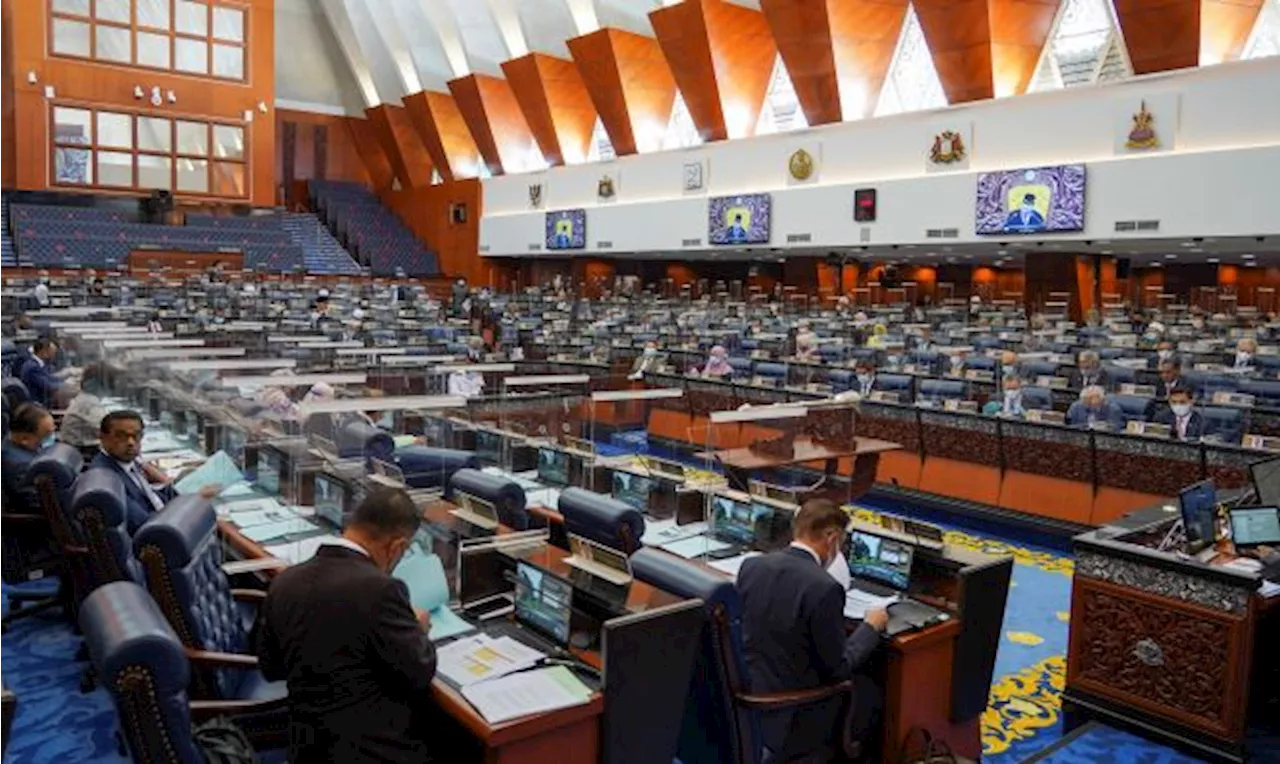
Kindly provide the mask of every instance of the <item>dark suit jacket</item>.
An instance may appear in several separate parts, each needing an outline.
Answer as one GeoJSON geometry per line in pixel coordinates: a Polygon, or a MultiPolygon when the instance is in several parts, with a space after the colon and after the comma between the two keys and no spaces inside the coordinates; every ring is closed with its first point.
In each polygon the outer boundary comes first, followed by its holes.
{"type": "MultiPolygon", "coordinates": [[[[1095,415],[1095,420],[1107,422],[1112,431],[1122,431],[1125,426],[1125,419],[1123,411],[1118,404],[1110,400],[1104,400],[1102,407],[1095,415]]],[[[1071,426],[1084,427],[1089,425],[1089,409],[1085,407],[1082,401],[1075,401],[1070,405],[1066,417],[1066,423],[1071,426]]]]}
{"type": "Polygon", "coordinates": [[[367,556],[347,548],[324,545],[311,560],[288,569],[275,578],[262,607],[253,640],[263,673],[269,680],[287,679],[291,730],[290,761],[296,764],[339,762],[346,764],[429,761],[426,740],[439,731],[423,722],[432,705],[430,686],[436,670],[436,651],[414,616],[406,585],[379,570],[367,556]]]}
{"type": "Polygon", "coordinates": [[[17,514],[40,514],[41,510],[34,487],[27,478],[28,469],[38,454],[21,447],[6,437],[2,447],[2,463],[0,463],[0,483],[2,487],[4,504],[6,511],[17,514]]]}
{"type": "Polygon", "coordinates": [[[1172,390],[1191,389],[1191,386],[1185,378],[1177,377],[1171,383],[1167,383],[1162,379],[1158,380],[1156,386],[1156,397],[1159,399],[1167,399],[1170,391],[1172,390]]]}
{"type": "MultiPolygon", "coordinates": [[[[1185,432],[1185,440],[1196,440],[1204,436],[1205,428],[1205,423],[1201,414],[1193,409],[1189,416],[1185,432]]],[[[1180,439],[1178,434],[1175,415],[1170,408],[1166,406],[1157,413],[1154,418],[1155,423],[1170,426],[1172,439],[1180,439]]]]}
{"type": "MultiPolygon", "coordinates": [[[[766,693],[812,688],[847,679],[865,664],[880,642],[877,632],[865,624],[846,637],[844,615],[845,589],[805,550],[792,547],[744,561],[737,581],[743,604],[744,644],[752,691],[766,693]]],[[[840,709],[838,702],[768,715],[762,721],[763,742],[779,760],[820,749],[832,742],[840,709]]]]}
{"type": "MultiPolygon", "coordinates": [[[[1100,386],[1107,390],[1110,390],[1112,381],[1106,369],[1100,368],[1092,374],[1093,380],[1091,384],[1095,384],[1100,386]]],[[[1090,384],[1085,381],[1084,376],[1078,368],[1072,371],[1069,378],[1069,383],[1072,389],[1079,390],[1090,384]]]]}
{"type": "MultiPolygon", "coordinates": [[[[123,483],[126,494],[127,524],[129,535],[134,534],[141,525],[152,515],[155,510],[143,490],[132,477],[127,474],[118,461],[100,450],[90,462],[89,468],[110,470],[114,472],[123,483]]],[[[171,485],[158,485],[153,484],[152,488],[166,504],[174,498],[177,494],[171,485]]]]}
{"type": "Polygon", "coordinates": [[[21,379],[26,386],[33,401],[47,408],[51,408],[54,392],[63,385],[63,381],[55,377],[52,371],[47,364],[41,364],[33,358],[25,364],[21,371],[21,379]]]}

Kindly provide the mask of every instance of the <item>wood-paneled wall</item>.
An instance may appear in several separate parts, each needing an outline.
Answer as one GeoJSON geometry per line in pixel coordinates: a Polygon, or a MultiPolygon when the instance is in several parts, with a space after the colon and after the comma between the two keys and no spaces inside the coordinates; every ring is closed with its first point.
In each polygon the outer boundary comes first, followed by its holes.
{"type": "Polygon", "coordinates": [[[347,117],[290,110],[277,110],[276,115],[276,158],[275,167],[277,187],[287,188],[294,181],[304,181],[314,179],[358,182],[368,185],[371,180],[348,126],[347,117]]]}
{"type": "Polygon", "coordinates": [[[135,86],[158,87],[165,92],[172,90],[177,100],[149,110],[158,116],[241,121],[247,111],[255,117],[246,127],[246,152],[249,164],[249,202],[257,207],[275,204],[275,152],[274,85],[274,0],[246,0],[246,80],[241,83],[48,55],[50,28],[47,0],[3,0],[5,36],[4,77],[7,87],[12,87],[12,125],[6,124],[4,157],[12,158],[13,176],[5,175],[5,186],[28,190],[42,190],[52,187],[50,152],[50,102],[44,88],[53,86],[56,101],[121,107],[135,112],[145,104],[133,96],[135,86]],[[259,103],[267,105],[268,114],[258,112],[259,103]],[[35,73],[35,84],[28,82],[28,73],[35,73]]]}
{"type": "Polygon", "coordinates": [[[446,276],[466,278],[470,284],[497,286],[498,274],[494,261],[479,255],[479,221],[482,210],[482,191],[479,179],[468,179],[417,188],[385,191],[381,194],[382,201],[437,255],[440,269],[446,276]],[[454,222],[453,211],[458,204],[465,207],[466,221],[454,222]]]}

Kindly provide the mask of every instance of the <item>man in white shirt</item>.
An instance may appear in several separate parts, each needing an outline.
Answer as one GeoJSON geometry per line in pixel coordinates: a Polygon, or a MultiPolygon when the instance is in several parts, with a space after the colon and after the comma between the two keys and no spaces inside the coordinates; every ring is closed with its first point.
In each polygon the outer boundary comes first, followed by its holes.
{"type": "Polygon", "coordinates": [[[47,278],[41,278],[34,289],[34,297],[39,308],[48,308],[50,304],[50,292],[47,278]]]}

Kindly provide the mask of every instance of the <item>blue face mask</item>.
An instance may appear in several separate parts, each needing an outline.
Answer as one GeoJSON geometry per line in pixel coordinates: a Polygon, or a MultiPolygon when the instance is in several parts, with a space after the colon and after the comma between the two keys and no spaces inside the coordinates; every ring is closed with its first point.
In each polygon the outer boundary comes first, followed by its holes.
{"type": "Polygon", "coordinates": [[[41,451],[46,450],[54,446],[57,442],[57,432],[52,432],[41,441],[40,446],[41,451]]]}

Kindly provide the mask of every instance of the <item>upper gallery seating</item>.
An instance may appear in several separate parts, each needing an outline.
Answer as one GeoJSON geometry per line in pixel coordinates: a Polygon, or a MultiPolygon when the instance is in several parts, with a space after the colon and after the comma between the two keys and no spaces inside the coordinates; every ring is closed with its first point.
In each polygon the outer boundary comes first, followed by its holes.
{"type": "Polygon", "coordinates": [[[0,196],[0,267],[12,267],[18,264],[9,232],[8,219],[8,199],[0,196]]]}
{"type": "Polygon", "coordinates": [[[302,250],[305,272],[318,274],[357,275],[361,272],[357,263],[328,232],[311,213],[285,213],[276,215],[236,216],[198,216],[188,215],[186,219],[187,226],[214,228],[224,231],[250,230],[277,233],[284,231],[290,242],[302,250]]]}
{"type": "Polygon", "coordinates": [[[377,196],[363,186],[354,183],[312,180],[308,182],[312,206],[344,245],[362,261],[369,265],[374,275],[394,275],[398,270],[409,276],[433,276],[439,273],[435,254],[427,250],[419,239],[389,210],[383,206],[377,196]]]}

